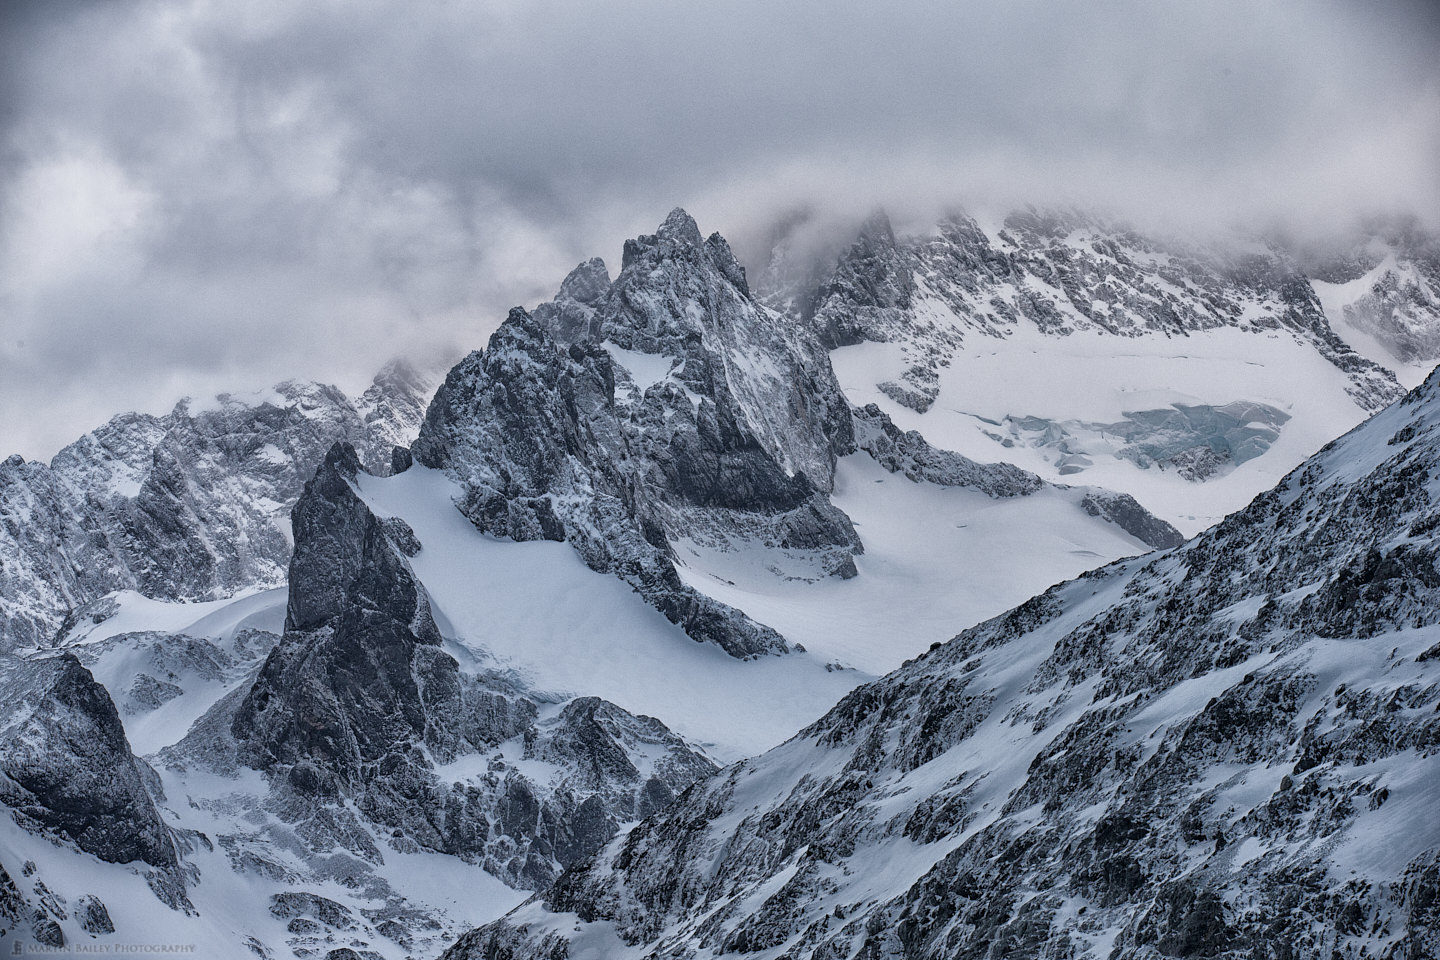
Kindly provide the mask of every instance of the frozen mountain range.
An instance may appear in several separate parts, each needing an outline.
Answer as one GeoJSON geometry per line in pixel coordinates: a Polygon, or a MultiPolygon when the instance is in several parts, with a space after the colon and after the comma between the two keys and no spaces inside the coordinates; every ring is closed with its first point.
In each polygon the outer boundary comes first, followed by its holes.
{"type": "Polygon", "coordinates": [[[13,456],[0,463],[0,650],[48,643],[64,619],[82,605],[123,589],[159,599],[193,601],[223,598],[243,590],[283,584],[291,546],[288,512],[325,451],[338,439],[355,444],[372,469],[385,470],[393,447],[412,438],[434,385],[403,361],[387,365],[360,397],[351,399],[332,386],[290,381],[255,395],[222,395],[205,404],[185,399],[163,417],[123,414],[60,451],[47,466],[13,456]]]}
{"type": "Polygon", "coordinates": [[[360,396],[293,381],[262,394],[183,402],[165,417],[121,415],[42,464],[10,458],[0,475],[0,946],[167,942],[216,956],[525,958],[758,956],[787,957],[1431,956],[1436,950],[1440,828],[1432,815],[1437,737],[1435,507],[1440,388],[1424,374],[1440,353],[1440,245],[1413,227],[1379,226],[1354,246],[1317,252],[1272,243],[1183,247],[1074,213],[1021,212],[995,224],[956,214],[924,236],[899,236],[877,215],[837,252],[802,257],[783,230],[753,284],[725,241],[677,209],[651,234],[627,242],[616,273],[598,259],[579,265],[548,304],[513,311],[485,345],[436,381],[396,362],[360,396]]]}

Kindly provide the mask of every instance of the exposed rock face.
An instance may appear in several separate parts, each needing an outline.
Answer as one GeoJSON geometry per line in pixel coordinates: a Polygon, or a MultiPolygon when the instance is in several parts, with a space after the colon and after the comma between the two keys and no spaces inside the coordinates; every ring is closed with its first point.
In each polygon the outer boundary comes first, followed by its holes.
{"type": "Polygon", "coordinates": [[[1440,374],[1304,464],[1271,493],[1176,551],[1118,563],[1054,588],[851,694],[817,723],[763,757],[733,765],[563,875],[548,893],[456,943],[448,958],[564,958],[575,944],[614,943],[607,955],[686,959],[718,953],[794,958],[1131,957],[1422,957],[1440,950],[1440,838],[1432,808],[1440,771],[1440,479],[1440,374]]]}
{"type": "Polygon", "coordinates": [[[261,397],[220,396],[214,409],[183,402],[163,418],[127,413],[60,451],[48,466],[12,457],[0,464],[0,651],[46,644],[70,610],[113,590],[134,589],[156,598],[191,600],[220,598],[243,588],[282,584],[290,553],[286,514],[327,448],[338,439],[353,443],[375,469],[388,464],[392,447],[415,436],[428,388],[425,378],[399,363],[388,365],[359,400],[352,401],[334,387],[287,381],[261,397]]]}
{"type": "Polygon", "coordinates": [[[356,439],[344,438],[356,446],[361,460],[368,472],[383,475],[391,466],[391,451],[397,448],[407,448],[416,435],[436,386],[436,378],[403,359],[395,359],[384,365],[354,405],[365,425],[364,433],[356,439]]]}
{"type": "Polygon", "coordinates": [[[978,489],[992,497],[1015,497],[1033,493],[1045,485],[1041,478],[1008,464],[981,464],[955,453],[932,447],[918,431],[901,431],[878,406],[871,404],[855,411],[857,445],[888,471],[902,474],[916,482],[929,482],[944,486],[966,486],[978,489]]]}
{"type": "Polygon", "coordinates": [[[428,718],[421,685],[434,678],[431,696],[458,691],[455,662],[438,651],[440,640],[427,604],[401,553],[391,543],[383,527],[350,486],[361,465],[352,446],[337,444],[328,454],[293,511],[295,541],[285,635],[267,660],[232,722],[244,761],[260,769],[309,763],[326,779],[351,787],[357,782],[362,764],[373,763],[425,740],[428,718]]]}
{"type": "MultiPolygon", "coordinates": [[[[19,827],[61,845],[71,845],[106,862],[132,866],[162,903],[177,910],[190,910],[176,837],[163,821],[155,803],[160,783],[153,770],[133,755],[117,710],[106,691],[73,655],[66,653],[26,658],[0,654],[0,700],[8,706],[0,725],[0,813],[19,827]]],[[[70,917],[64,899],[35,877],[36,865],[27,861],[16,877],[0,865],[0,935],[59,948],[67,941],[60,922],[70,917]],[[27,895],[17,884],[17,877],[31,892],[27,895]]],[[[83,930],[93,933],[114,932],[103,902],[86,895],[73,904],[74,915],[83,930]]],[[[21,866],[10,860],[9,870],[21,866]]]]}
{"type": "Polygon", "coordinates": [[[832,349],[875,338],[880,329],[912,306],[915,290],[914,264],[911,256],[898,241],[888,218],[882,213],[876,213],[866,220],[853,244],[836,263],[829,277],[822,281],[808,302],[801,307],[815,324],[826,346],[832,349]]]}
{"type": "Polygon", "coordinates": [[[105,905],[100,899],[92,895],[85,895],[78,899],[75,906],[75,912],[82,929],[87,932],[96,935],[115,933],[113,922],[105,905]]]}
{"type": "Polygon", "coordinates": [[[160,819],[145,781],[143,764],[133,757],[118,713],[110,697],[73,655],[67,653],[32,659],[0,658],[0,699],[12,707],[0,723],[0,769],[4,774],[0,800],[24,817],[102,859],[114,863],[142,862],[171,872],[178,867],[174,841],[160,819]]]}
{"type": "Polygon", "coordinates": [[[1424,230],[1417,222],[1405,221],[1372,223],[1366,238],[1344,251],[1311,252],[1305,265],[1312,277],[1335,285],[1336,302],[1345,320],[1356,329],[1375,338],[1394,358],[1406,363],[1433,363],[1440,358],[1440,238],[1424,230]]]}
{"type": "Polygon", "coordinates": [[[823,569],[838,573],[854,569],[849,557],[862,547],[847,517],[828,502],[836,456],[854,450],[849,411],[823,351],[808,331],[762,306],[751,295],[742,269],[718,234],[704,240],[690,217],[677,209],[655,234],[627,242],[622,270],[610,283],[600,261],[588,261],[569,276],[556,300],[529,313],[515,309],[487,347],[453,369],[432,404],[413,451],[421,464],[446,470],[466,487],[461,510],[483,530],[521,540],[567,540],[595,570],[617,573],[695,639],[713,641],[737,657],[783,650],[786,643],[774,631],[680,583],[669,554],[669,539],[689,535],[738,545],[753,539],[813,552],[823,569]]]}
{"type": "Polygon", "coordinates": [[[1103,518],[1115,524],[1140,541],[1156,549],[1169,549],[1182,545],[1184,537],[1171,525],[1149,513],[1131,496],[1095,488],[1081,488],[1084,492],[1080,500],[1080,507],[1090,515],[1103,518]]]}

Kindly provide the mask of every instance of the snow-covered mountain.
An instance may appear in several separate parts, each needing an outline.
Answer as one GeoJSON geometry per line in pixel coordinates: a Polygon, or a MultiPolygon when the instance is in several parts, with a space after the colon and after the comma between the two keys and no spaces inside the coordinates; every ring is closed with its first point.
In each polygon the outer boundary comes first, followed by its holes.
{"type": "MultiPolygon", "coordinates": [[[[0,948],[17,939],[202,942],[222,956],[430,955],[565,875],[548,896],[588,903],[619,848],[606,842],[646,817],[635,838],[689,810],[685,830],[721,870],[730,854],[706,846],[746,815],[726,812],[734,770],[764,770],[753,797],[790,777],[798,784],[737,856],[751,864],[699,898],[737,918],[787,885],[790,860],[751,859],[788,822],[851,832],[818,838],[875,854],[874,897],[895,896],[962,839],[956,805],[1010,782],[1090,700],[1036,686],[1022,721],[979,715],[1047,654],[1003,646],[988,623],[943,650],[1005,648],[970,677],[939,679],[953,654],[937,653],[876,680],[941,641],[1099,564],[1184,542],[1149,501],[1265,476],[1252,465],[1292,464],[1399,390],[1390,372],[1354,353],[1330,330],[1305,277],[1270,259],[1222,285],[1186,260],[1206,307],[1173,329],[1136,315],[1069,330],[1029,294],[977,321],[962,290],[942,325],[911,272],[926,246],[873,225],[830,275],[759,298],[726,242],[677,209],[651,234],[628,242],[614,278],[599,259],[577,266],[552,302],[512,311],[486,346],[455,365],[426,408],[422,380],[392,368],[356,401],[330,388],[282,384],[277,397],[183,405],[165,418],[120,417],[43,465],[6,462],[0,549],[9,652],[0,652],[16,746],[0,753],[0,822],[0,948]],[[1301,356],[1305,375],[1259,394],[1180,396],[1102,416],[1060,403],[985,426],[999,437],[954,430],[947,371],[970,361],[978,343],[1019,370],[1043,348],[1057,365],[1051,386],[1088,370],[1091,390],[1122,398],[1182,370],[1191,378],[1261,362],[1261,381],[1301,356]],[[946,767],[951,789],[912,778],[896,808],[930,795],[922,835],[874,840],[870,790],[912,774],[970,732],[969,716],[1003,736],[976,746],[970,775],[997,764],[983,789],[946,767]],[[933,360],[939,388],[925,413],[885,374],[874,350],[933,360]],[[1115,453],[1057,466],[1048,457],[1080,436],[1115,453]],[[717,774],[717,765],[764,753],[830,709],[827,718],[772,754],[717,774]],[[865,738],[846,787],[826,765],[865,738]],[[1139,346],[1146,363],[1093,363],[1139,346]],[[111,842],[123,832],[153,839],[141,852],[111,842]],[[887,759],[893,740],[917,744],[902,760],[887,759]]],[[[1099,590],[1080,613],[1129,599],[1123,584],[1158,575],[1145,559],[1055,592],[1099,590]]],[[[820,868],[806,876],[797,917],[846,886],[820,868]]],[[[1211,596],[1176,598],[1175,624],[1208,630],[1211,596]]],[[[1158,289],[1152,264],[1127,274],[1126,317],[1158,289]]],[[[1067,257],[1054,238],[1004,269],[1037,273],[1067,257]]],[[[952,248],[939,278],[996,283],[952,248]]],[[[1253,531],[1225,545],[1239,572],[1273,531],[1253,531]]],[[[582,927],[581,948],[625,950],[601,922],[582,927]]],[[[655,881],[689,898],[694,862],[655,881]]],[[[490,941],[544,950],[508,928],[490,928],[490,941]]],[[[1064,289],[1113,282],[1087,266],[1064,289]]],[[[707,934],[675,927],[682,955],[707,934]]],[[[1114,660],[1148,656],[1149,633],[1114,660]]],[[[1175,639],[1190,652],[1210,634],[1175,639]]],[[[688,855],[656,843],[655,858],[688,855]]]]}
{"type": "MultiPolygon", "coordinates": [[[[412,451],[386,451],[398,415],[318,416],[268,403],[174,413],[151,450],[185,430],[183,487],[200,503],[162,546],[248,542],[256,525],[218,529],[208,518],[294,502],[292,532],[232,599],[162,578],[156,588],[104,593],[72,608],[54,633],[10,656],[24,677],[62,658],[94,691],[92,725],[108,724],[113,761],[137,772],[175,863],[166,865],[184,902],[151,895],[155,870],[45,819],[45,798],[22,801],[38,812],[7,837],[15,937],[93,937],[76,905],[96,903],[119,938],[154,928],[278,954],[361,947],[388,956],[438,949],[469,927],[499,915],[630,822],[655,812],[716,765],[772,746],[857,684],[896,664],[958,617],[968,620],[1095,562],[1179,539],[1131,498],[1096,488],[1057,486],[1009,465],[977,463],[898,430],[880,410],[849,406],[815,335],[755,301],[726,244],[677,210],[654,235],[632,241],[613,282],[597,260],[576,268],[553,303],[513,312],[487,346],[455,367],[431,404],[412,451]],[[338,439],[300,493],[253,471],[264,460],[289,479],[320,437],[338,439]],[[346,440],[357,435],[370,446],[364,458],[346,440]],[[957,584],[957,562],[975,572],[957,584]]],[[[135,462],[140,493],[116,494],[119,514],[153,482],[139,441],[120,455],[56,458],[93,464],[93,484],[116,484],[117,462],[135,462]]],[[[35,737],[35,750],[74,760],[66,738],[35,737]]],[[[17,701],[45,704],[43,682],[15,683],[17,701]]],[[[132,417],[81,443],[104,446],[132,417]]]]}
{"type": "Polygon", "coordinates": [[[354,443],[372,468],[386,468],[394,445],[407,446],[415,435],[435,381],[400,360],[386,365],[360,397],[352,399],[331,385],[290,381],[254,395],[221,395],[208,404],[184,400],[165,416],[122,414],[61,450],[48,465],[13,456],[0,464],[0,651],[48,643],[73,609],[119,590],[132,590],[156,599],[207,600],[283,583],[290,550],[288,512],[328,447],[338,439],[354,443]]]}
{"type": "Polygon", "coordinates": [[[715,765],[658,722],[593,697],[561,697],[537,691],[481,653],[442,641],[433,611],[406,558],[424,548],[404,522],[375,516],[357,491],[362,467],[353,446],[336,443],[297,502],[289,586],[227,603],[146,605],[124,597],[109,616],[73,627],[57,648],[4,658],[0,683],[11,705],[0,751],[0,800],[15,817],[2,825],[8,923],[0,938],[56,946],[111,934],[119,942],[197,942],[215,956],[295,955],[362,944],[392,956],[437,951],[468,924],[494,915],[520,899],[512,887],[534,890],[626,824],[658,810],[715,765]],[[200,618],[174,632],[124,630],[137,621],[173,621],[185,610],[200,618]]]}
{"type": "Polygon", "coordinates": [[[796,959],[849,957],[1431,957],[1440,949],[1440,819],[1434,814],[1440,771],[1440,378],[1440,374],[1318,454],[1249,506],[1179,549],[1112,564],[1047,591],[847,695],[824,718],[765,755],[730,766],[564,874],[545,894],[459,941],[446,960],[744,956],[796,959]]]}
{"type": "Polygon", "coordinates": [[[1402,383],[1411,387],[1425,376],[1440,357],[1440,242],[1415,221],[1373,223],[1363,237],[1342,249],[1306,250],[1300,258],[1335,330],[1358,352],[1395,371],[1402,383]]]}
{"type": "MultiPolygon", "coordinates": [[[[419,464],[442,471],[462,486],[458,505],[479,529],[519,541],[568,540],[592,569],[617,574],[688,634],[741,657],[786,650],[787,640],[771,626],[746,614],[746,603],[719,602],[705,575],[710,567],[735,559],[791,582],[855,577],[864,539],[832,498],[843,471],[839,458],[877,449],[857,440],[854,417],[814,331],[760,304],[751,293],[742,269],[719,234],[704,238],[690,215],[676,209],[654,234],[627,241],[620,274],[611,282],[601,261],[587,261],[568,276],[557,299],[529,313],[515,309],[484,350],[456,365],[435,398],[413,451],[419,464]]],[[[978,490],[990,499],[1024,497],[1054,487],[1007,465],[983,465],[946,453],[960,468],[908,474],[912,480],[978,490]]],[[[1112,511],[1114,496],[1090,490],[1065,494],[1100,524],[1115,522],[1139,543],[1155,546],[1175,534],[1163,524],[1137,525],[1120,519],[1146,513],[1131,501],[1112,511]]],[[[889,423],[881,412],[864,414],[870,435],[882,437],[889,423]]]]}
{"type": "Polygon", "coordinates": [[[897,237],[883,214],[868,219],[851,245],[831,257],[802,257],[797,244],[805,222],[792,220],[780,234],[758,284],[766,301],[816,326],[829,345],[840,382],[853,403],[876,403],[903,428],[920,430],[931,442],[983,461],[1006,460],[1052,480],[1073,479],[1128,493],[1190,535],[1247,503],[1321,446],[1416,385],[1437,358],[1439,240],[1413,225],[1377,225],[1355,246],[1320,252],[1274,241],[1182,242],[1158,238],[1078,212],[1031,210],[992,220],[953,214],[925,235],[897,237]]]}

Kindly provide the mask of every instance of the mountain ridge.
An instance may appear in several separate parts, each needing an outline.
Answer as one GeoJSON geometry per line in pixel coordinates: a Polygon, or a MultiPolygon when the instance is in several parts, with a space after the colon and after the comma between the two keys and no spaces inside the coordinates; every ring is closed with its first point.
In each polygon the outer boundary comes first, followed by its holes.
{"type": "Polygon", "coordinates": [[[70,610],[118,589],[138,590],[158,598],[201,601],[282,583],[290,550],[284,515],[332,441],[345,438],[360,443],[371,466],[388,469],[392,447],[408,442],[419,425],[429,381],[406,362],[387,363],[361,396],[352,401],[335,386],[288,381],[254,395],[222,394],[209,404],[184,399],[167,415],[122,414],[59,451],[48,465],[11,456],[0,469],[0,648],[33,647],[48,643],[70,610]]]}

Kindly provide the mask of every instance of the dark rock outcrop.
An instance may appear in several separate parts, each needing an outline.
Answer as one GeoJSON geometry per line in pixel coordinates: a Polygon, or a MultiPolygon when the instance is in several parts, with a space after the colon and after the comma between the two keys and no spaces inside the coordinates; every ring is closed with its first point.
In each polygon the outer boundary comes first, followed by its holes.
{"type": "Polygon", "coordinates": [[[276,810],[319,844],[334,843],[367,859],[378,857],[358,823],[347,825],[350,805],[365,820],[384,828],[397,850],[429,849],[475,861],[511,884],[537,888],[549,882],[561,867],[595,851],[623,823],[654,810],[715,767],[658,722],[594,699],[574,701],[551,720],[540,720],[540,703],[499,673],[465,673],[444,649],[424,590],[406,560],[413,534],[398,520],[377,518],[356,491],[360,464],[351,446],[335,444],[293,510],[295,535],[286,630],[247,691],[217,706],[167,757],[173,763],[205,762],[229,748],[239,762],[267,773],[276,810]],[[479,756],[484,777],[447,780],[439,767],[462,758],[479,756]],[[505,750],[514,750],[553,774],[547,782],[508,769],[505,750]]]}
{"type": "Polygon", "coordinates": [[[247,763],[262,769],[308,761],[348,786],[356,783],[362,764],[377,762],[394,751],[424,740],[429,722],[421,688],[425,676],[438,671],[436,689],[456,688],[454,659],[420,650],[438,647],[440,640],[427,603],[401,552],[390,541],[380,523],[351,487],[360,466],[353,447],[337,443],[328,454],[293,511],[295,548],[290,567],[290,590],[285,633],[236,714],[233,729],[247,763]]]}
{"type": "Polygon", "coordinates": [[[114,863],[142,863],[166,871],[177,871],[177,855],[173,838],[159,816],[146,781],[144,765],[132,755],[118,712],[106,691],[71,653],[31,659],[0,658],[0,699],[12,707],[0,724],[0,800],[21,816],[99,858],[114,863]]]}
{"type": "Polygon", "coordinates": [[[956,453],[931,446],[919,432],[900,430],[878,406],[871,404],[854,411],[858,449],[867,453],[888,472],[899,473],[916,482],[928,482],[943,486],[969,486],[995,498],[1023,496],[1041,490],[1046,484],[1040,477],[1008,464],[982,464],[956,453]]]}
{"type": "Polygon", "coordinates": [[[1113,523],[1140,541],[1156,549],[1168,549],[1180,546],[1185,539],[1173,526],[1149,513],[1130,495],[1095,489],[1091,489],[1080,499],[1080,506],[1089,515],[1101,517],[1113,523]]]}

